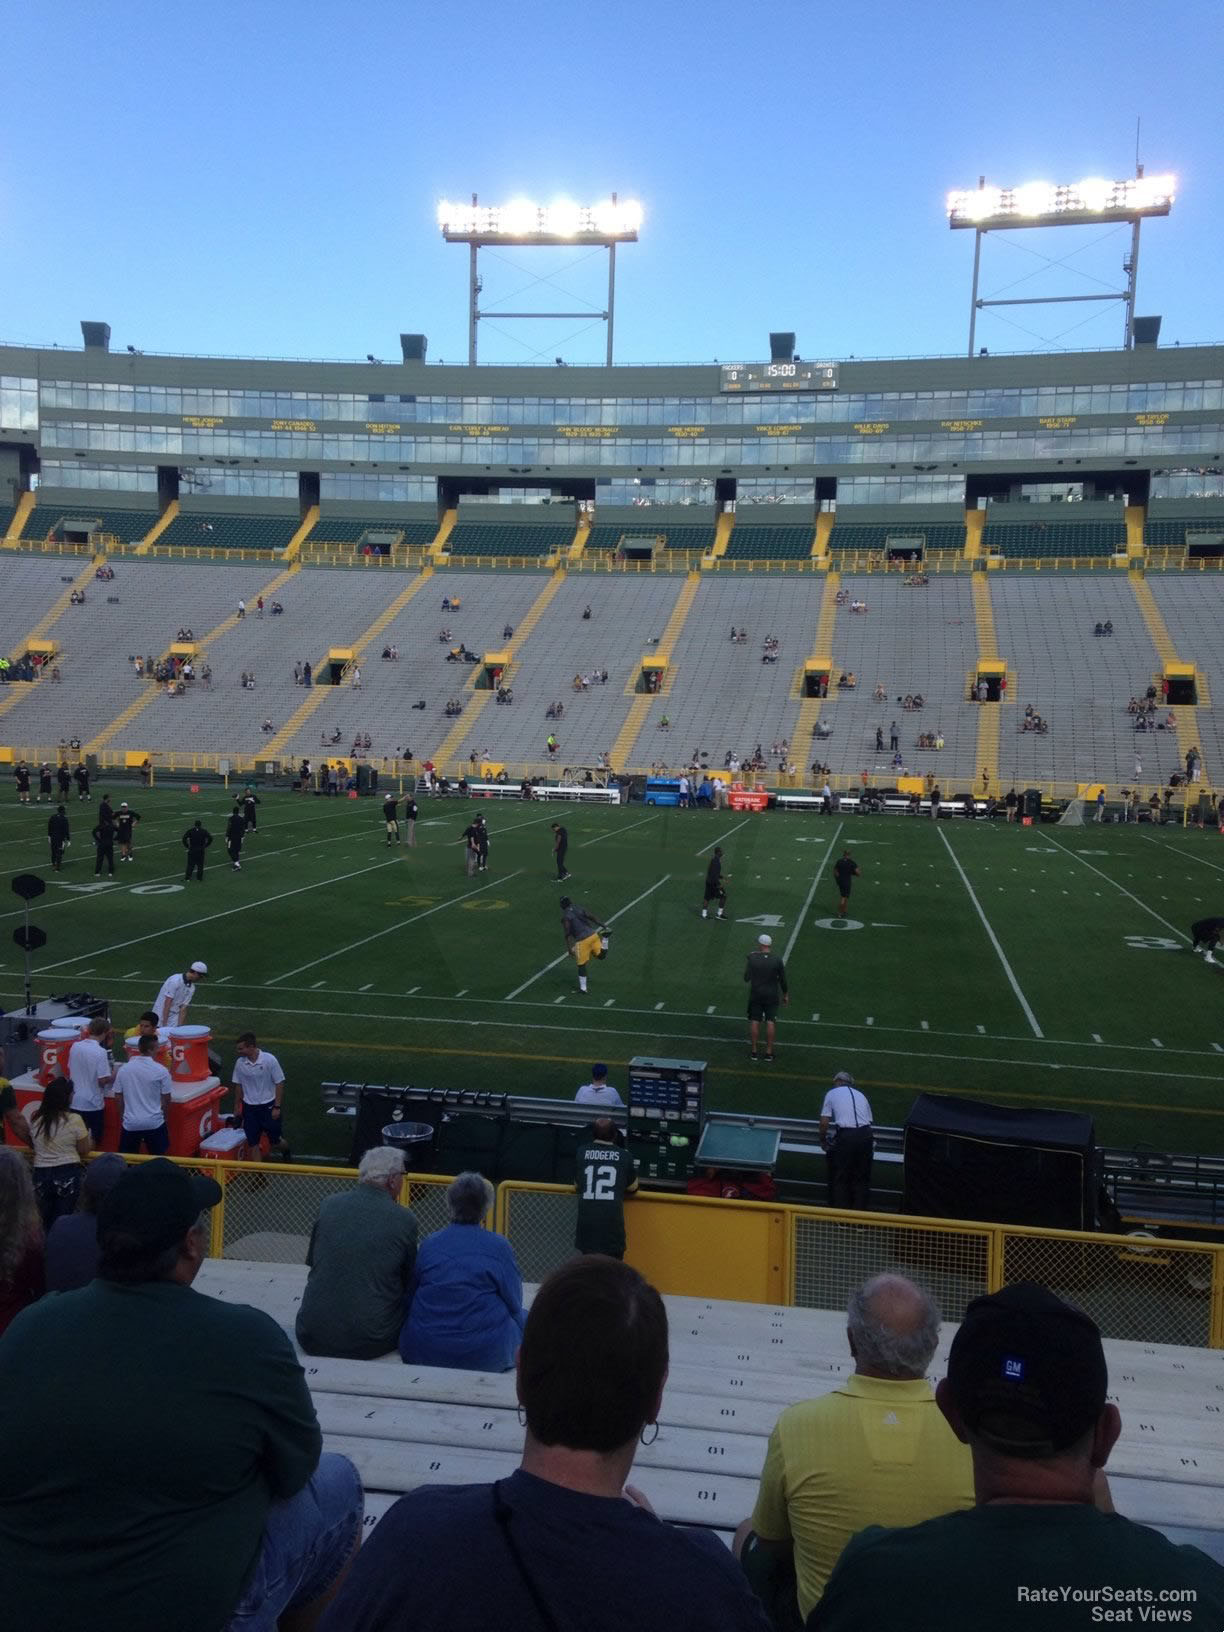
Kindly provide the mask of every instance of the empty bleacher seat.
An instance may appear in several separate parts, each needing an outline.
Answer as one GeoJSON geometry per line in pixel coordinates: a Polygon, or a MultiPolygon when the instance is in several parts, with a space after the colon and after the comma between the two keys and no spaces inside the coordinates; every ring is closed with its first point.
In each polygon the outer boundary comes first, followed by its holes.
{"type": "Polygon", "coordinates": [[[475,522],[459,521],[454,528],[449,538],[449,553],[456,556],[543,556],[568,548],[575,535],[575,525],[475,522]]]}
{"type": "Polygon", "coordinates": [[[1186,548],[1187,534],[1206,532],[1224,532],[1224,514],[1217,513],[1212,515],[1150,518],[1145,522],[1144,537],[1145,547],[1149,549],[1163,549],[1179,551],[1186,548]]]}
{"type": "Polygon", "coordinates": [[[423,547],[431,544],[438,531],[437,522],[401,521],[392,517],[382,518],[367,517],[363,518],[320,516],[309,538],[309,543],[359,543],[367,532],[382,534],[393,533],[397,535],[397,545],[423,547]]]}
{"type": "Polygon", "coordinates": [[[586,551],[615,550],[624,536],[647,539],[656,538],[661,540],[660,549],[707,553],[714,547],[715,525],[670,525],[653,518],[647,509],[640,524],[597,524],[591,527],[585,547],[586,551]]]}
{"type": "Polygon", "coordinates": [[[157,541],[159,545],[217,548],[284,550],[301,525],[300,518],[251,514],[191,512],[179,514],[157,541]]]}
{"type": "Polygon", "coordinates": [[[141,542],[159,519],[156,511],[103,509],[91,504],[66,507],[53,502],[37,504],[26,523],[22,537],[32,540],[76,538],[82,536],[109,535],[117,538],[123,543],[141,542]]]}
{"type": "Polygon", "coordinates": [[[903,521],[875,524],[851,523],[835,523],[830,536],[829,550],[832,555],[850,554],[885,553],[890,542],[910,538],[922,538],[924,552],[939,550],[964,551],[965,529],[961,523],[907,524],[903,521]]]}
{"type": "Polygon", "coordinates": [[[751,526],[737,527],[732,533],[726,555],[727,559],[749,560],[808,559],[811,554],[815,528],[813,523],[784,526],[751,526]]]}
{"type": "Polygon", "coordinates": [[[984,532],[984,546],[988,553],[996,553],[1009,558],[1051,558],[1079,556],[1108,556],[1126,547],[1125,520],[1120,519],[1100,521],[1087,520],[1074,522],[1037,520],[1024,523],[992,524],[988,519],[984,532]]]}
{"type": "Polygon", "coordinates": [[[0,538],[6,537],[14,514],[14,507],[10,505],[0,505],[0,538]]]}

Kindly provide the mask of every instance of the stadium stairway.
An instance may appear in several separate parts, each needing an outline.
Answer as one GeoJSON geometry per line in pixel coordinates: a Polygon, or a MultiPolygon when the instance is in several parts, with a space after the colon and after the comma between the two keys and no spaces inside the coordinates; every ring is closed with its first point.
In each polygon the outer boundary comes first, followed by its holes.
{"type": "MultiPolygon", "coordinates": [[[[467,768],[458,759],[462,745],[495,694],[492,690],[475,690],[475,680],[480,671],[476,669],[468,677],[460,693],[465,705],[463,711],[437,748],[433,759],[444,774],[459,774],[467,768]]],[[[551,573],[526,614],[515,628],[513,637],[498,648],[508,657],[504,679],[514,687],[514,667],[517,654],[526,643],[565,582],[566,576],[564,569],[558,568],[551,573]]]]}
{"type": "Polygon", "coordinates": [[[686,622],[674,632],[671,654],[676,676],[661,697],[652,698],[630,763],[661,761],[673,766],[691,763],[694,754],[707,753],[710,767],[721,768],[728,751],[749,759],[759,739],[767,753],[773,741],[789,738],[795,763],[803,769],[811,762],[807,744],[796,736],[800,707],[796,677],[799,665],[810,654],[825,584],[816,573],[796,579],[773,574],[755,582],[721,574],[702,578],[686,622]],[[781,647],[777,663],[763,662],[763,641],[772,634],[781,647]],[[745,645],[729,641],[731,624],[748,630],[745,645]],[[668,733],[658,729],[664,713],[671,720],[668,733]]]}
{"type": "Polygon", "coordinates": [[[134,553],[138,556],[146,556],[152,552],[153,547],[179,516],[180,512],[180,500],[172,499],[154,525],[145,535],[144,539],[137,546],[134,553]]]}
{"type": "MultiPolygon", "coordinates": [[[[449,646],[462,644],[482,656],[505,648],[502,632],[507,623],[517,628],[539,594],[540,574],[528,572],[502,573],[448,568],[433,579],[432,592],[413,597],[385,627],[363,661],[363,687],[359,692],[350,686],[324,688],[327,698],[289,747],[295,756],[314,757],[323,752],[320,737],[340,728],[338,750],[346,754],[357,732],[371,735],[370,761],[399,756],[399,748],[411,751],[418,762],[432,756],[454,724],[445,713],[446,702],[462,691],[470,676],[470,667],[447,662],[449,646]],[[394,643],[400,651],[400,661],[382,661],[381,648],[394,643]],[[459,612],[439,610],[442,596],[462,602],[459,612]],[[453,641],[443,644],[437,637],[442,626],[451,628],[453,641]],[[424,700],[425,710],[415,710],[412,705],[424,700]]],[[[520,711],[494,709],[499,723],[520,711]]],[[[541,627],[552,628],[551,617],[541,627]]]]}
{"type": "MultiPolygon", "coordinates": [[[[983,775],[982,791],[999,791],[999,754],[1003,711],[1016,701],[1011,679],[1003,700],[997,704],[978,705],[977,732],[973,776],[983,775]]],[[[979,660],[995,660],[1001,657],[993,614],[989,574],[976,571],[971,579],[979,660]]]]}
{"type": "MultiPolygon", "coordinates": [[[[796,762],[802,769],[815,762],[820,752],[820,747],[813,742],[813,734],[820,718],[824,699],[802,696],[804,670],[800,664],[795,676],[795,686],[800,695],[800,703],[795,725],[796,762]]],[[[809,656],[826,656],[832,652],[837,609],[837,597],[841,582],[840,574],[834,569],[826,572],[815,636],[809,656]]]]}
{"type": "MultiPolygon", "coordinates": [[[[352,644],[355,666],[367,664],[370,647],[411,600],[420,592],[433,576],[434,568],[430,565],[422,568],[352,644]]],[[[268,738],[263,752],[270,759],[278,758],[327,699],[338,687],[314,685],[283,726],[268,738]]]]}
{"type": "Polygon", "coordinates": [[[639,761],[631,757],[653,703],[670,693],[674,680],[670,665],[672,653],[701,585],[701,574],[695,571],[687,574],[684,584],[673,606],[667,623],[654,651],[654,655],[669,659],[669,668],[660,693],[636,693],[639,671],[636,664],[625,694],[633,696],[633,700],[611,751],[611,764],[619,771],[639,761]]]}
{"type": "MultiPolygon", "coordinates": [[[[103,750],[121,733],[129,728],[133,720],[162,694],[161,688],[147,681],[138,682],[142,688],[138,696],[133,699],[119,715],[86,744],[86,753],[97,753],[103,750]]],[[[207,658],[210,648],[241,621],[235,610],[195,643],[201,652],[201,667],[207,658]]],[[[301,569],[295,563],[278,573],[256,590],[250,598],[251,606],[260,594],[268,601],[301,569]]],[[[159,651],[155,650],[153,655],[160,657],[165,655],[171,643],[168,639],[159,651]]],[[[178,568],[179,582],[183,583],[182,569],[178,568]]],[[[194,628],[194,622],[187,625],[194,628]]]]}
{"type": "Polygon", "coordinates": [[[28,490],[22,493],[15,508],[8,517],[7,528],[1,536],[8,547],[18,546],[26,523],[35,505],[35,492],[28,490]]]}
{"type": "Polygon", "coordinates": [[[1175,646],[1183,661],[1195,663],[1200,681],[1199,708],[1175,708],[1179,729],[1178,745],[1182,755],[1189,746],[1199,746],[1204,756],[1203,786],[1211,785],[1207,778],[1214,777],[1214,786],[1222,786],[1221,773],[1224,768],[1224,716],[1212,705],[1214,696],[1224,696],[1224,655],[1220,648],[1221,617],[1224,612],[1224,586],[1214,574],[1210,578],[1169,573],[1152,573],[1144,582],[1175,646]]]}
{"type": "Polygon", "coordinates": [[[509,708],[494,706],[475,719],[459,747],[460,758],[476,752],[481,761],[517,766],[542,764],[546,759],[546,736],[553,730],[559,739],[558,768],[594,767],[601,752],[609,752],[632,703],[627,694],[628,676],[635,674],[652,632],[663,629],[685,579],[662,574],[574,575],[567,577],[544,617],[516,651],[511,681],[515,699],[509,708]],[[596,669],[609,671],[609,681],[575,693],[573,679],[596,669]],[[545,717],[549,704],[564,703],[564,718],[557,724],[545,717]],[[582,611],[589,603],[592,619],[583,620],[582,611]]]}
{"type": "Polygon", "coordinates": [[[1158,659],[1132,590],[1119,574],[992,576],[991,593],[999,642],[1010,666],[1009,694],[1017,705],[990,709],[1002,719],[999,777],[1020,787],[1051,780],[1105,783],[1109,794],[1133,785],[1136,754],[1143,764],[1145,785],[1164,779],[1177,765],[1176,735],[1163,731],[1135,734],[1133,718],[1125,712],[1129,696],[1144,691],[1158,659]],[[1022,732],[1023,707],[1029,703],[1051,724],[1046,735],[1022,732]],[[1095,637],[1093,627],[1107,620],[1114,624],[1113,637],[1095,637]]]}
{"type": "MultiPolygon", "coordinates": [[[[667,1295],[671,1360],[657,1440],[637,1453],[634,1476],[663,1519],[727,1533],[752,1510],[769,1432],[785,1405],[829,1391],[852,1369],[842,1313],[667,1295]]],[[[512,1373],[492,1374],[404,1366],[396,1354],[372,1363],[301,1355],[327,1448],[353,1457],[367,1490],[367,1528],[397,1496],[420,1485],[485,1481],[506,1476],[517,1465],[522,1444],[512,1373]]],[[[1111,1395],[1119,1402],[1124,1427],[1108,1469],[1117,1510],[1224,1557],[1224,1435],[1213,1405],[1224,1382],[1224,1352],[1106,1339],[1111,1395]]],[[[228,1259],[206,1261],[195,1284],[200,1293],[261,1308],[291,1335],[307,1273],[304,1267],[228,1259]]],[[[945,1322],[931,1375],[943,1376],[956,1324],[945,1322]]]]}

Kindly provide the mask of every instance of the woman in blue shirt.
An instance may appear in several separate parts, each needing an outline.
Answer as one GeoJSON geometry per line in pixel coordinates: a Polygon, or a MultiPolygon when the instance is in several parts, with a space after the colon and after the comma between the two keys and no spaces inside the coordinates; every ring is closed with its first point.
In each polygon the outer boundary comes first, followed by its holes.
{"type": "Polygon", "coordinates": [[[447,1202],[451,1223],[421,1242],[405,1300],[405,1316],[398,1343],[404,1363],[487,1371],[504,1371],[513,1368],[525,1318],[522,1302],[522,1278],[506,1238],[480,1227],[493,1202],[493,1187],[481,1174],[465,1171],[448,1186],[447,1202]]]}

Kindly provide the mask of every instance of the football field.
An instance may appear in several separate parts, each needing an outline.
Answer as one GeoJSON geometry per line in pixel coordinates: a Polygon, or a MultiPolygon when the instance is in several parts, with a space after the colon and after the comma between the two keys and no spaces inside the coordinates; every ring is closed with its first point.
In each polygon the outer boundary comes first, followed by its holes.
{"type": "MultiPolygon", "coordinates": [[[[222,841],[229,800],[222,790],[116,788],[141,814],[134,861],[96,882],[90,838],[96,804],[68,803],[74,841],[58,878],[47,866],[46,806],[18,807],[9,793],[0,814],[0,856],[7,876],[35,870],[49,883],[30,915],[49,937],[35,964],[35,996],[86,990],[110,999],[116,1020],[130,1026],[169,973],[202,958],[211,970],[191,1013],[211,1025],[229,1071],[235,1034],[253,1028],[287,1071],[286,1136],[298,1154],[343,1155],[350,1125],[324,1116],[318,1084],[334,1079],[570,1096],[600,1058],[623,1089],[625,1061],[637,1053],[708,1060],[709,1107],[815,1117],[832,1072],[853,1071],[881,1123],[901,1122],[916,1092],[933,1088],[1017,1106],[1047,1105],[1091,1112],[1101,1142],[1206,1152],[1224,1148],[1224,972],[1189,954],[1191,920],[1224,913],[1224,845],[1215,831],[1104,826],[1027,828],[906,818],[674,811],[493,801],[422,801],[416,849],[385,847],[380,802],[265,793],[240,872],[231,872],[222,841]],[[787,961],[791,1001],[779,1016],[777,1062],[748,1060],[743,959],[764,930],[787,961]],[[561,935],[558,898],[565,891],[611,926],[611,949],[582,996],[561,935]],[[700,919],[703,874],[713,844],[722,844],[729,899],[726,921],[700,919]],[[215,836],[203,882],[185,883],[181,834],[198,814],[215,836]],[[460,833],[479,810],[491,831],[490,872],[467,878],[460,833]],[[846,847],[861,870],[842,921],[830,865],[846,847]],[[570,882],[555,882],[549,823],[568,826],[570,882]]],[[[0,1004],[22,1004],[21,955],[11,940],[21,903],[5,891],[0,1004]]]]}

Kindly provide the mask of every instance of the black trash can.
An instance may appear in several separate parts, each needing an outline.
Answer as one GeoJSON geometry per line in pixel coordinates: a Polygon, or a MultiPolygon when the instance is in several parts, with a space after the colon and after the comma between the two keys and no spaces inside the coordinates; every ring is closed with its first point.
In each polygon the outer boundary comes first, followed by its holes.
{"type": "Polygon", "coordinates": [[[404,1120],[384,1125],[381,1131],[382,1145],[400,1150],[404,1157],[406,1171],[421,1170],[429,1167],[428,1159],[431,1154],[435,1131],[431,1124],[404,1120]]]}

